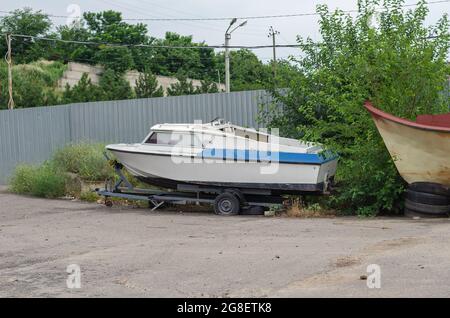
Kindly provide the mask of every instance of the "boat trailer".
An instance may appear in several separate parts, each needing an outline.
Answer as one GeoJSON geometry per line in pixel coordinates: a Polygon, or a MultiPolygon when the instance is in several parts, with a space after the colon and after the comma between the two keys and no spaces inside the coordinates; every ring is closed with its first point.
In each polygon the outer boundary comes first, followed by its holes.
{"type": "Polygon", "coordinates": [[[214,205],[214,210],[216,214],[223,215],[234,215],[238,214],[251,215],[259,215],[264,214],[264,210],[271,207],[283,204],[284,199],[279,195],[272,195],[270,190],[258,189],[225,188],[221,187],[207,186],[187,184],[183,183],[177,184],[177,188],[171,191],[165,191],[154,189],[135,188],[132,184],[126,177],[123,171],[124,166],[116,160],[111,160],[105,152],[104,155],[117,174],[118,179],[115,183],[110,179],[105,181],[105,188],[96,188],[94,191],[99,195],[104,197],[106,206],[110,207],[114,204],[110,198],[119,198],[131,200],[147,201],[151,210],[154,211],[166,204],[178,204],[180,205],[205,203],[214,205]]]}

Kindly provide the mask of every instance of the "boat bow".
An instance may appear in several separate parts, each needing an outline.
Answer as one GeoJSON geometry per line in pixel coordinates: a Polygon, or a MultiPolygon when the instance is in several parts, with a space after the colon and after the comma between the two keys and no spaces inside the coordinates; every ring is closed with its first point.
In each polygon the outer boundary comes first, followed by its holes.
{"type": "Polygon", "coordinates": [[[425,115],[419,116],[416,122],[397,117],[391,114],[386,113],[374,107],[368,100],[365,104],[366,109],[370,112],[377,128],[400,174],[408,183],[421,182],[433,182],[445,185],[450,185],[450,114],[434,115],[425,115]]]}

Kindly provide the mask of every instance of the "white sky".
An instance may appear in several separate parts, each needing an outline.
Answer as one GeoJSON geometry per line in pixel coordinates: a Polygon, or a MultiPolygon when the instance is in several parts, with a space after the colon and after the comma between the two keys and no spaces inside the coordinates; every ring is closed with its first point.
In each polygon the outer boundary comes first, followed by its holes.
{"type": "MultiPolygon", "coordinates": [[[[338,8],[345,10],[356,9],[356,0],[249,0],[106,0],[48,0],[44,1],[32,0],[16,0],[14,1],[2,1],[1,10],[9,11],[26,6],[41,10],[48,14],[61,15],[69,15],[68,8],[71,3],[79,6],[82,12],[89,11],[100,11],[110,9],[122,12],[123,18],[181,18],[252,16],[303,13],[314,12],[316,4],[323,3],[328,4],[331,9],[338,8]]],[[[295,44],[297,34],[305,37],[309,36],[314,39],[318,39],[318,16],[306,16],[302,17],[249,20],[246,26],[235,31],[232,36],[230,45],[256,45],[271,44],[271,40],[267,37],[269,25],[273,27],[281,33],[277,39],[277,44],[295,44]]],[[[166,31],[173,31],[185,35],[193,35],[195,41],[205,41],[209,45],[223,44],[224,32],[228,25],[229,21],[198,21],[192,22],[180,21],[148,22],[149,34],[156,37],[163,37],[166,31]]],[[[427,21],[428,25],[434,23],[445,13],[450,13],[450,2],[429,5],[430,12],[427,21]]],[[[277,58],[284,58],[292,54],[299,55],[299,50],[290,48],[277,48],[277,58]]],[[[263,49],[254,51],[263,61],[270,60],[272,53],[271,49],[263,49]]],[[[55,24],[66,24],[65,18],[52,18],[55,24]]],[[[409,4],[417,3],[417,0],[405,0],[409,4]]]]}

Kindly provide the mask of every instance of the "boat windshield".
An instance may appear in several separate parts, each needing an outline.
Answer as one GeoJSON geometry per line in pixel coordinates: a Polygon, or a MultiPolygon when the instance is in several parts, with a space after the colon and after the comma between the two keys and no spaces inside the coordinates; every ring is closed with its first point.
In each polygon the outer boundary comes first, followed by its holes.
{"type": "Polygon", "coordinates": [[[146,139],[145,144],[169,145],[172,146],[190,147],[196,144],[196,140],[194,140],[194,136],[189,133],[167,132],[154,132],[146,139]]]}

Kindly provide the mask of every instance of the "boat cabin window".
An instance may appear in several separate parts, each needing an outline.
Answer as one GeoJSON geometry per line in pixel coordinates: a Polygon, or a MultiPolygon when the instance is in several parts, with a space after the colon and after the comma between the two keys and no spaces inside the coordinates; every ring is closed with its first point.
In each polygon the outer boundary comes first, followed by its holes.
{"type": "Polygon", "coordinates": [[[189,133],[181,133],[161,132],[153,132],[147,139],[145,142],[146,144],[169,145],[174,146],[187,147],[191,147],[193,144],[193,136],[189,133]]]}
{"type": "Polygon", "coordinates": [[[152,133],[147,139],[145,142],[145,143],[150,144],[156,144],[157,142],[157,133],[152,133]]]}

